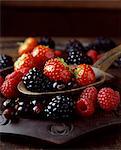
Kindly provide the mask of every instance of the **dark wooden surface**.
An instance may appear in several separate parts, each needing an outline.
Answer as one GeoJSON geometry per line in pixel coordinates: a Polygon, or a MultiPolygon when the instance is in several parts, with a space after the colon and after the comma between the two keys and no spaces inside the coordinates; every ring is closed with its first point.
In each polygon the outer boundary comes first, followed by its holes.
{"type": "Polygon", "coordinates": [[[1,35],[4,36],[38,36],[48,34],[46,35],[57,36],[62,36],[60,37],[67,36],[83,36],[87,37],[96,36],[121,36],[121,4],[120,0],[106,0],[108,1],[100,0],[95,1],[90,0],[82,1],[57,1],[50,2],[46,1],[38,1],[38,0],[34,2],[32,1],[5,1],[3,0],[1,4],[1,35]]]}
{"type": "MultiPolygon", "coordinates": [[[[32,149],[47,149],[51,148],[58,149],[56,148],[67,149],[65,148],[73,149],[77,148],[82,149],[93,149],[91,150],[100,149],[106,150],[109,149],[121,149],[121,125],[117,125],[110,128],[105,129],[90,133],[80,137],[72,141],[70,142],[72,143],[67,143],[63,145],[59,145],[59,146],[54,144],[48,145],[51,144],[43,141],[32,139],[28,137],[17,137],[17,138],[13,136],[2,136],[0,142],[0,146],[1,150],[6,150],[27,149],[25,150],[32,149]]],[[[9,54],[14,57],[17,56],[16,46],[15,41],[21,41],[22,39],[23,38],[18,39],[10,38],[9,40],[7,39],[1,39],[2,43],[0,44],[2,44],[0,48],[0,53],[4,53],[9,54]],[[12,48],[13,46],[14,44],[14,48],[12,48]],[[9,45],[13,44],[12,45],[12,46],[9,45]]],[[[109,70],[107,71],[111,73],[114,75],[121,78],[121,69],[117,69],[114,68],[109,70]]],[[[90,40],[91,39],[83,39],[81,38],[82,41],[86,42],[90,40]]],[[[60,43],[64,43],[66,40],[63,38],[60,43]]],[[[57,38],[58,43],[61,40],[57,38]]],[[[119,83],[120,85],[121,83],[121,82],[119,83]]]]}

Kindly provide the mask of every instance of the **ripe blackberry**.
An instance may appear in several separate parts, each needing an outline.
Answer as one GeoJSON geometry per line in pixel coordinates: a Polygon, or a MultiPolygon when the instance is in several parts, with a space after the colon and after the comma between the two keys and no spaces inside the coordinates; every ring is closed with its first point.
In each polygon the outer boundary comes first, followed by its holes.
{"type": "Polygon", "coordinates": [[[58,95],[53,98],[52,99],[44,110],[46,117],[50,119],[65,119],[72,118],[75,105],[73,104],[75,104],[73,100],[72,99],[72,98],[62,95],[58,95]]]}
{"type": "Polygon", "coordinates": [[[8,67],[13,66],[13,62],[12,57],[7,55],[1,54],[0,55],[0,70],[8,67]]]}
{"type": "Polygon", "coordinates": [[[69,53],[72,53],[68,56],[67,61],[68,64],[74,65],[85,64],[83,63],[91,65],[93,64],[93,62],[92,58],[88,56],[81,53],[78,52],[80,51],[74,51],[76,52],[73,51],[69,53]]]}
{"type": "Polygon", "coordinates": [[[103,37],[100,37],[96,38],[96,39],[93,43],[89,44],[88,49],[94,49],[101,52],[105,52],[117,46],[116,45],[116,44],[112,39],[103,37]]]}
{"type": "Polygon", "coordinates": [[[71,51],[68,52],[67,63],[70,64],[79,65],[81,62],[81,57],[83,56],[83,52],[75,48],[76,49],[73,48],[69,50],[71,51]]]}
{"type": "Polygon", "coordinates": [[[42,87],[42,82],[46,81],[47,78],[38,70],[34,67],[34,68],[29,71],[29,73],[28,73],[22,78],[23,80],[23,82],[26,88],[29,90],[34,92],[34,91],[38,92],[41,91],[42,87]]]}
{"type": "Polygon", "coordinates": [[[82,56],[81,59],[81,64],[87,64],[92,65],[93,63],[93,62],[92,58],[86,55],[84,56],[82,56]]]}
{"type": "Polygon", "coordinates": [[[121,57],[120,57],[112,64],[116,67],[121,67],[121,57]]]}
{"type": "Polygon", "coordinates": [[[42,37],[42,38],[39,42],[40,45],[50,46],[48,47],[54,49],[55,48],[55,44],[54,40],[51,39],[51,37],[46,36],[42,37]]]}
{"type": "Polygon", "coordinates": [[[68,52],[72,50],[76,51],[79,50],[77,51],[82,51],[86,49],[84,47],[79,40],[73,39],[72,40],[68,40],[70,41],[66,44],[66,51],[68,52]]]}

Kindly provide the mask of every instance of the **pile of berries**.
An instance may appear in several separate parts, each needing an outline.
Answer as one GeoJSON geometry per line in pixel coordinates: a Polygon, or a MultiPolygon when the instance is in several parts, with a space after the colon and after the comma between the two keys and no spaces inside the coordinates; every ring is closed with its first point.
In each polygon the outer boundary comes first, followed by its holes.
{"type": "Polygon", "coordinates": [[[100,52],[98,52],[98,48],[103,47],[101,48],[107,49],[109,43],[110,48],[114,47],[114,43],[111,41],[103,39],[99,39],[96,45],[96,49],[94,46],[88,46],[92,49],[85,48],[78,40],[71,40],[66,46],[67,62],[62,58],[56,56],[62,56],[61,52],[57,50],[54,50],[55,46],[55,42],[49,37],[43,37],[38,43],[37,39],[29,37],[25,40],[23,44],[21,44],[18,50],[19,57],[13,64],[12,58],[6,55],[0,55],[0,70],[14,65],[14,71],[6,75],[0,75],[0,91],[2,95],[8,99],[2,104],[3,115],[8,119],[14,118],[16,116],[28,116],[32,115],[46,118],[51,119],[67,119],[73,118],[76,114],[87,117],[92,115],[95,111],[98,106],[106,111],[110,111],[115,109],[118,107],[120,100],[120,94],[116,91],[110,88],[103,88],[98,91],[95,87],[89,87],[84,90],[78,97],[78,99],[68,95],[60,94],[54,96],[49,98],[42,97],[38,99],[36,98],[30,98],[22,97],[17,88],[20,81],[22,81],[26,89],[32,92],[40,92],[57,91],[61,91],[68,90],[83,86],[88,85],[96,81],[96,77],[91,65],[97,61],[100,56],[100,52]]]}
{"type": "Polygon", "coordinates": [[[44,119],[59,120],[59,119],[63,120],[67,119],[71,120],[75,118],[77,117],[75,116],[85,117],[89,117],[93,116],[93,115],[99,107],[104,111],[109,112],[115,110],[116,110],[119,105],[120,101],[120,95],[118,91],[114,91],[113,89],[108,87],[104,87],[98,90],[93,86],[85,89],[81,92],[79,93],[77,98],[70,96],[62,94],[60,94],[47,98],[49,97],[43,97],[35,98],[21,97],[14,99],[8,99],[3,102],[2,107],[3,115],[8,119],[15,119],[21,117],[44,119]]]}

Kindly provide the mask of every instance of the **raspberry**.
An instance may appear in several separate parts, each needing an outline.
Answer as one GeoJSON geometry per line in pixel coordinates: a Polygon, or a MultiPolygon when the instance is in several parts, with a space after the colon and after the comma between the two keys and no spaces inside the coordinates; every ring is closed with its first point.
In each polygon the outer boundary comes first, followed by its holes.
{"type": "Polygon", "coordinates": [[[99,91],[98,96],[98,100],[100,107],[106,111],[110,111],[116,109],[119,104],[120,100],[120,96],[118,92],[113,90],[114,89],[109,88],[105,88],[107,87],[103,88],[99,91]]]}
{"type": "Polygon", "coordinates": [[[4,81],[3,77],[1,75],[0,77],[0,87],[1,87],[4,81]]]}
{"type": "Polygon", "coordinates": [[[87,52],[87,56],[91,57],[93,61],[93,63],[95,63],[97,59],[97,56],[98,54],[96,50],[91,49],[87,52]]]}
{"type": "Polygon", "coordinates": [[[9,80],[12,79],[16,80],[17,84],[20,80],[21,81],[23,74],[23,73],[18,70],[13,72],[12,73],[7,75],[5,79],[5,80],[9,80]]]}
{"type": "Polygon", "coordinates": [[[84,89],[80,97],[82,98],[86,98],[90,100],[94,103],[96,103],[97,99],[97,89],[93,86],[91,87],[87,87],[89,88],[84,89]]]}
{"type": "Polygon", "coordinates": [[[16,80],[12,79],[8,79],[10,80],[5,80],[1,87],[1,93],[7,98],[11,98],[16,97],[18,92],[17,89],[17,84],[16,80]]]}
{"type": "Polygon", "coordinates": [[[87,117],[92,116],[95,110],[94,106],[92,102],[93,101],[91,101],[87,98],[80,98],[76,103],[76,109],[78,114],[82,116],[87,117]]]}

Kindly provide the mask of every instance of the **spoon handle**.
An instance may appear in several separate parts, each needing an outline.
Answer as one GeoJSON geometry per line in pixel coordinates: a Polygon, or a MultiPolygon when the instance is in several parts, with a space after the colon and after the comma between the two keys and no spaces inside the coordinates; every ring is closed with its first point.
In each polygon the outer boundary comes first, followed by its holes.
{"type": "Polygon", "coordinates": [[[96,62],[93,66],[98,68],[104,71],[106,71],[116,59],[120,56],[121,56],[121,45],[120,45],[116,47],[107,52],[97,61],[96,62]]]}

